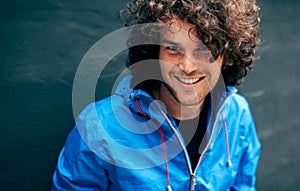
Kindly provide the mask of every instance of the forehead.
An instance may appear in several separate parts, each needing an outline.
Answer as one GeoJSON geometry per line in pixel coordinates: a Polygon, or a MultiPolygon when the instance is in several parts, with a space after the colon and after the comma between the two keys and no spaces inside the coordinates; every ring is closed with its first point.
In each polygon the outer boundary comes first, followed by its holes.
{"type": "Polygon", "coordinates": [[[164,26],[161,32],[161,35],[162,39],[174,40],[187,41],[190,43],[192,42],[197,44],[202,42],[200,40],[196,30],[195,25],[189,23],[185,20],[177,19],[173,19],[169,21],[164,26]]]}

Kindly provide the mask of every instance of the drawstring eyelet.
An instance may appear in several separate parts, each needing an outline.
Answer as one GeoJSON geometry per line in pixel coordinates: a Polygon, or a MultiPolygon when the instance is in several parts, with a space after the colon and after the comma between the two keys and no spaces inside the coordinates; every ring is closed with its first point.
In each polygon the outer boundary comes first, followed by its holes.
{"type": "Polygon", "coordinates": [[[167,188],[168,191],[172,191],[172,189],[170,185],[168,185],[167,188]]]}
{"type": "Polygon", "coordinates": [[[231,160],[228,160],[227,162],[227,166],[230,167],[232,166],[232,164],[231,160]]]}

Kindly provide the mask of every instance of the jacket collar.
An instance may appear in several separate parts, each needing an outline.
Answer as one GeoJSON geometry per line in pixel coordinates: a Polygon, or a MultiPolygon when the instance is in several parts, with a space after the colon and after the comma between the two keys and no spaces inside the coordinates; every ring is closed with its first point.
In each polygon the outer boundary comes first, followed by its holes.
{"type": "MultiPolygon", "coordinates": [[[[123,97],[127,99],[130,108],[135,112],[139,113],[139,110],[134,102],[136,98],[137,99],[138,99],[141,106],[146,114],[150,115],[148,107],[154,100],[154,98],[146,92],[140,89],[132,89],[130,86],[133,77],[132,75],[128,75],[124,77],[123,78],[118,85],[115,91],[115,94],[123,97]]],[[[229,95],[235,92],[238,92],[236,88],[232,86],[225,86],[225,85],[222,79],[220,79],[217,84],[212,90],[210,96],[211,94],[211,105],[210,107],[211,117],[216,117],[216,116],[218,112],[221,108],[224,102],[229,95]]],[[[165,111],[166,111],[166,109],[163,104],[160,103],[160,107],[165,111]]]]}
{"type": "MultiPolygon", "coordinates": [[[[165,113],[173,120],[171,116],[167,114],[166,109],[162,103],[156,100],[150,95],[146,92],[140,89],[134,89],[130,88],[132,77],[131,75],[124,77],[121,81],[116,89],[115,94],[121,96],[126,100],[130,110],[136,113],[141,113],[141,109],[144,115],[150,118],[152,117],[159,121],[164,121],[163,117],[157,110],[158,107],[165,113]],[[152,107],[151,104],[157,104],[156,107],[152,107]],[[138,104],[135,102],[138,101],[138,104]]],[[[199,153],[203,153],[207,146],[210,146],[211,150],[217,137],[223,125],[216,125],[216,123],[222,121],[220,113],[226,114],[226,107],[224,107],[226,99],[233,93],[237,92],[237,88],[230,86],[226,86],[220,79],[217,85],[213,89],[210,94],[211,98],[210,109],[209,107],[207,130],[200,145],[199,153]]]]}

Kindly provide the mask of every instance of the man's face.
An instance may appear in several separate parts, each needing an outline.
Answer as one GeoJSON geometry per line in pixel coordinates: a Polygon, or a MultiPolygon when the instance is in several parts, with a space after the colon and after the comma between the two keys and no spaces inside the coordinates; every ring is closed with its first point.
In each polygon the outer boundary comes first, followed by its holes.
{"type": "Polygon", "coordinates": [[[163,88],[182,105],[196,105],[202,102],[206,96],[215,85],[220,75],[220,71],[222,64],[223,58],[219,57],[215,60],[211,53],[199,39],[193,25],[184,20],[176,19],[178,20],[170,21],[169,26],[164,28],[161,33],[161,44],[159,52],[160,65],[162,74],[167,88],[163,88]]]}

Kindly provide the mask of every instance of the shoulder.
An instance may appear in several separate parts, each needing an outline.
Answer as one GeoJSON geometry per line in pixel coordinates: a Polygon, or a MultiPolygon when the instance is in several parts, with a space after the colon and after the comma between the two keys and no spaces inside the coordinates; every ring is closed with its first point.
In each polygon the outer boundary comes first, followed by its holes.
{"type": "Polygon", "coordinates": [[[91,121],[95,119],[105,119],[113,113],[120,109],[120,107],[126,107],[127,103],[126,98],[123,97],[115,94],[111,95],[112,96],[107,97],[95,102],[93,102],[87,105],[80,113],[77,117],[76,119],[76,123],[84,120],[84,121],[88,120],[91,121]]]}
{"type": "Polygon", "coordinates": [[[230,108],[240,112],[251,112],[250,105],[249,101],[242,95],[238,92],[236,88],[231,87],[227,88],[233,93],[228,93],[230,94],[227,99],[225,104],[230,108]]]}
{"type": "MultiPolygon", "coordinates": [[[[113,143],[113,139],[111,135],[119,129],[115,114],[120,111],[114,111],[114,103],[120,102],[119,98],[113,95],[99,101],[91,103],[85,107],[76,119],[76,128],[80,136],[83,141],[92,152],[98,156],[101,156],[101,160],[109,161],[110,159],[109,153],[107,152],[113,143]]],[[[121,105],[120,103],[115,105],[121,105]]]]}
{"type": "Polygon", "coordinates": [[[236,130],[245,132],[246,133],[255,129],[254,119],[253,118],[251,109],[250,104],[246,98],[244,96],[237,92],[230,94],[225,102],[225,109],[227,116],[227,120],[232,124],[233,128],[232,130],[236,131],[236,130]]]}
{"type": "Polygon", "coordinates": [[[260,147],[260,143],[257,135],[255,121],[253,117],[251,109],[250,104],[246,98],[242,95],[237,92],[236,92],[231,95],[228,98],[225,104],[226,111],[227,115],[226,121],[228,122],[228,129],[229,133],[238,134],[242,140],[248,140],[246,141],[241,141],[245,144],[252,143],[250,144],[255,144],[258,149],[260,147]]]}

